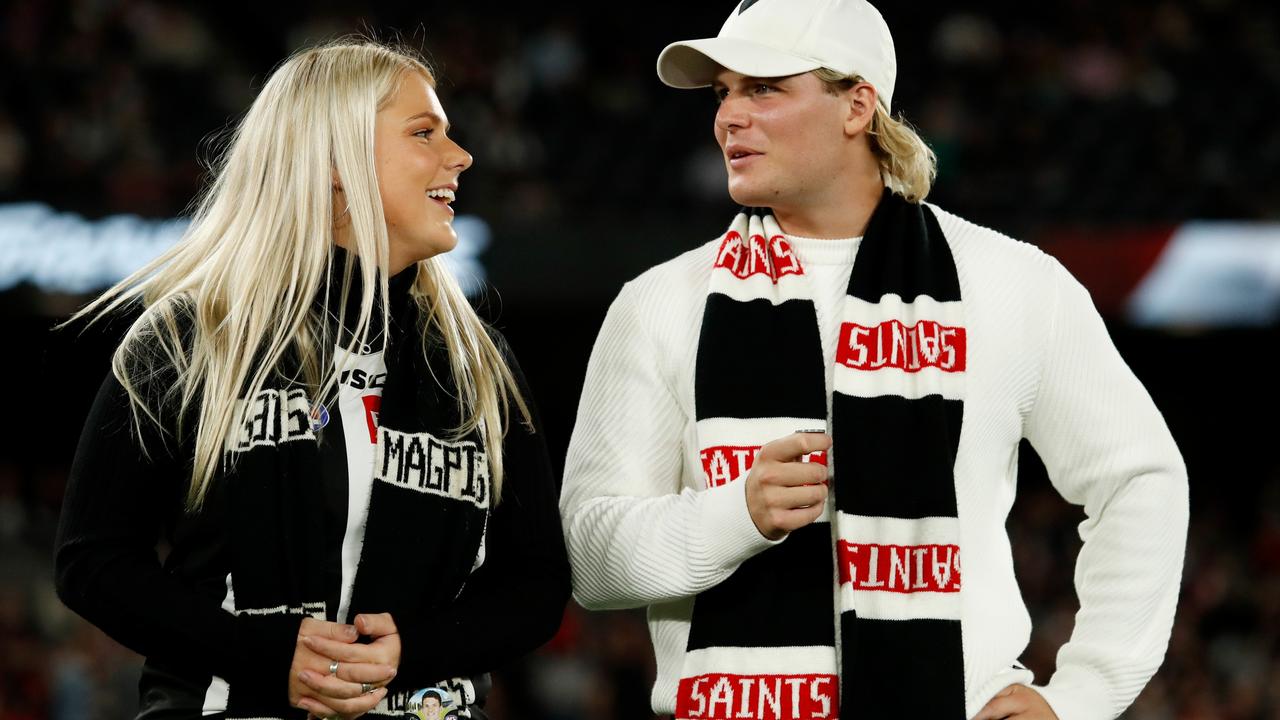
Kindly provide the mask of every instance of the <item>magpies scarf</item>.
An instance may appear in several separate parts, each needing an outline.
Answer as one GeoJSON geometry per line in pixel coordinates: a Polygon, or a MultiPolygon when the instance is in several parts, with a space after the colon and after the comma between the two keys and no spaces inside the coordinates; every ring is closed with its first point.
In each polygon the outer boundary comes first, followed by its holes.
{"type": "MultiPolygon", "coordinates": [[[[886,190],[868,225],[851,273],[835,356],[830,487],[832,500],[822,518],[747,561],[723,583],[696,596],[675,716],[700,720],[811,718],[965,718],[965,697],[961,626],[959,522],[953,471],[963,418],[966,334],[957,273],[949,245],[930,209],[886,190]]],[[[698,444],[708,487],[743,481],[760,446],[801,429],[826,427],[825,364],[810,285],[800,262],[768,211],[744,211],[737,216],[716,254],[696,358],[695,395],[698,444]]],[[[808,459],[826,464],[825,453],[808,459]]]]}
{"type": "MultiPolygon", "coordinates": [[[[392,332],[384,355],[387,371],[378,417],[368,518],[351,600],[348,621],[363,612],[389,612],[394,617],[420,616],[445,607],[460,593],[480,550],[490,507],[490,489],[485,449],[478,432],[456,442],[449,439],[459,421],[448,357],[439,342],[430,344],[424,357],[419,312],[408,293],[413,271],[393,279],[390,305],[392,332]]],[[[226,447],[233,462],[220,482],[228,492],[229,522],[233,524],[230,586],[233,612],[295,622],[302,614],[335,621],[335,609],[326,604],[325,538],[335,531],[326,524],[325,500],[318,484],[323,472],[345,472],[346,466],[322,468],[319,442],[326,410],[299,385],[288,380],[299,375],[285,362],[270,386],[242,403],[244,421],[226,447]]],[[[267,698],[233,683],[227,693],[227,718],[300,718],[306,713],[283,705],[283,676],[280,687],[267,698]]],[[[389,695],[383,705],[403,707],[408,693],[389,695]]]]}

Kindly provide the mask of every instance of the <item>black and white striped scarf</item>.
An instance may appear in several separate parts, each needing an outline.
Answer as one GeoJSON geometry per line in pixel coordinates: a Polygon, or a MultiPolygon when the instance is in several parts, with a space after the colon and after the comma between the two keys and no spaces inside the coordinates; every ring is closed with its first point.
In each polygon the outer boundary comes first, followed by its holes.
{"type": "MultiPolygon", "coordinates": [[[[409,293],[413,271],[393,277],[390,288],[392,332],[384,355],[387,371],[378,418],[367,520],[347,618],[338,618],[330,602],[332,573],[326,567],[325,540],[343,529],[328,527],[320,478],[324,473],[345,472],[345,461],[322,468],[320,405],[290,379],[299,375],[290,367],[278,368],[272,385],[244,403],[243,423],[226,448],[234,461],[222,480],[228,494],[231,564],[232,612],[264,622],[297,625],[300,615],[347,622],[360,613],[389,613],[395,618],[421,617],[446,608],[457,597],[476,563],[492,504],[486,450],[477,431],[458,441],[449,440],[459,423],[449,359],[441,342],[430,343],[424,358],[421,319],[409,293]]],[[[278,688],[267,695],[234,683],[228,689],[225,718],[301,718],[307,713],[284,705],[286,677],[280,676],[278,688]]],[[[389,694],[383,706],[404,708],[413,687],[389,694]]]]}
{"type": "MultiPolygon", "coordinates": [[[[961,431],[966,369],[966,333],[957,273],[950,248],[931,210],[886,190],[862,239],[843,305],[835,362],[831,420],[832,498],[822,518],[742,564],[733,576],[696,597],[674,717],[701,720],[811,718],[965,718],[959,527],[953,469],[961,431]]],[[[697,353],[695,391],[698,446],[709,487],[744,479],[760,446],[798,430],[826,426],[825,364],[810,283],[771,213],[745,210],[736,217],[716,256],[697,353]]],[[[807,459],[827,463],[825,453],[807,459]]]]}

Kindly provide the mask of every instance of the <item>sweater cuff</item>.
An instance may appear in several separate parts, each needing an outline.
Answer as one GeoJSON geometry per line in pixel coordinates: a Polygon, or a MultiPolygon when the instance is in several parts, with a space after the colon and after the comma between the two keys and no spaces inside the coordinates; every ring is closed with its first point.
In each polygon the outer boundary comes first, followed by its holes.
{"type": "Polygon", "coordinates": [[[271,707],[288,706],[289,673],[292,665],[303,615],[248,615],[236,615],[234,622],[234,667],[229,669],[227,678],[238,697],[248,696],[271,707]]]}
{"type": "Polygon", "coordinates": [[[715,570],[734,570],[745,560],[785,540],[785,536],[775,541],[770,540],[761,533],[751,518],[746,499],[746,475],[727,483],[701,492],[694,542],[695,560],[715,570]]]}
{"type": "Polygon", "coordinates": [[[1045,687],[1032,685],[1044,698],[1060,720],[1094,720],[1114,718],[1118,713],[1111,710],[1112,704],[1106,683],[1097,674],[1087,668],[1076,666],[1066,666],[1058,669],[1045,687]]]}

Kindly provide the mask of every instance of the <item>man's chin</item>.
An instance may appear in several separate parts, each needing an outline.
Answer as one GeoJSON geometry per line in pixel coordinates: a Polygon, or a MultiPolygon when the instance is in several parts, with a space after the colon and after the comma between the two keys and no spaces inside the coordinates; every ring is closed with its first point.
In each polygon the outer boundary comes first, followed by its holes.
{"type": "Polygon", "coordinates": [[[763,191],[753,184],[731,182],[728,189],[731,198],[736,204],[746,207],[769,207],[772,203],[769,193],[763,191]]]}

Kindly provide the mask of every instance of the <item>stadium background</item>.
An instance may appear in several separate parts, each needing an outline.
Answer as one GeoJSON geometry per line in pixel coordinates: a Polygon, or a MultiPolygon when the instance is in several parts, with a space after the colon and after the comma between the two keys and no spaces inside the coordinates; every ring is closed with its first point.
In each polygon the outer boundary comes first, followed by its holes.
{"type": "MultiPolygon", "coordinates": [[[[89,296],[56,280],[82,258],[55,230],[77,218],[101,228],[122,213],[159,221],[179,216],[200,186],[207,138],[239,117],[273,66],[301,44],[363,29],[425,47],[441,76],[440,96],[475,165],[463,177],[456,207],[488,230],[489,245],[480,256],[489,287],[479,306],[511,339],[530,378],[556,464],[562,466],[588,353],[609,302],[626,279],[715,235],[732,213],[710,128],[714,105],[709,92],[679,92],[662,87],[652,72],[657,53],[668,41],[714,34],[733,2],[560,4],[340,2],[175,4],[151,0],[0,1],[0,221],[35,207],[67,216],[35,233],[0,224],[0,379],[6,406],[0,422],[0,720],[132,717],[137,658],[61,607],[51,589],[51,545],[68,465],[85,413],[122,326],[52,334],[49,328],[89,296]]],[[[1185,455],[1191,476],[1192,520],[1182,597],[1166,663],[1126,716],[1131,720],[1280,718],[1280,461],[1276,454],[1280,304],[1280,137],[1273,112],[1280,95],[1280,26],[1274,4],[1241,0],[1125,3],[1073,0],[1047,3],[885,4],[900,60],[895,103],[940,155],[940,176],[931,199],[958,214],[1040,245],[1060,258],[1090,287],[1122,353],[1161,407],[1185,455]]],[[[574,606],[555,640],[535,656],[501,671],[491,709],[496,717],[567,720],[646,718],[653,661],[641,612],[588,613],[574,606]]],[[[1082,513],[1055,495],[1025,445],[1019,497],[1009,522],[1020,582],[1037,627],[1024,660],[1044,682],[1073,623],[1072,571],[1082,513]]]]}

